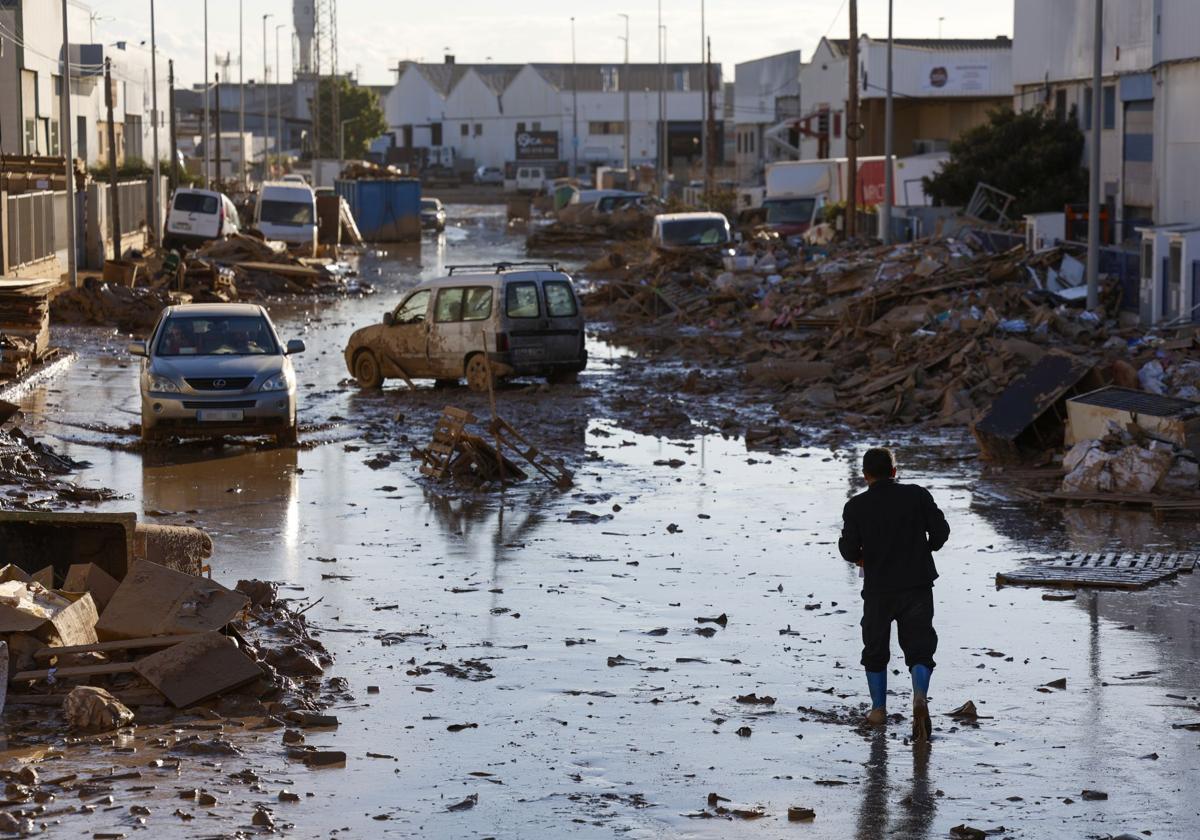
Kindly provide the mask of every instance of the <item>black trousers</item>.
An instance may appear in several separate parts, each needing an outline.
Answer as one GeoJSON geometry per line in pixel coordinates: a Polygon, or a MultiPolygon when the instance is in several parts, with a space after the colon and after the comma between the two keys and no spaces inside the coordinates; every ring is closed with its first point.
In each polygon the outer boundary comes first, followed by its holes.
{"type": "Polygon", "coordinates": [[[861,662],[867,672],[885,671],[890,659],[890,643],[891,623],[896,621],[900,646],[908,668],[920,664],[932,669],[936,666],[933,657],[936,651],[938,638],[933,626],[934,605],[932,587],[920,587],[895,592],[875,593],[864,593],[864,611],[861,623],[864,648],[861,662]]]}

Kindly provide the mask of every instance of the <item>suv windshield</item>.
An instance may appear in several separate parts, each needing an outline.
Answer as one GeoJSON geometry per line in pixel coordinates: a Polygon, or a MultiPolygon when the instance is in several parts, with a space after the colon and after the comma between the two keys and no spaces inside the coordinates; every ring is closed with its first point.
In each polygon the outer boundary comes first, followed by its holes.
{"type": "Polygon", "coordinates": [[[309,225],[313,223],[313,209],[311,204],[306,203],[272,200],[262,200],[259,217],[261,222],[283,225],[309,225]]]}
{"type": "Polygon", "coordinates": [[[689,245],[712,245],[724,243],[728,240],[726,221],[715,219],[686,219],[664,223],[662,227],[662,239],[665,244],[678,246],[689,245]]]}
{"type": "Polygon", "coordinates": [[[177,315],[168,319],[161,328],[154,355],[167,357],[213,355],[274,355],[280,352],[272,331],[265,318],[258,316],[187,316],[177,315]]]}
{"type": "Polygon", "coordinates": [[[211,214],[216,214],[218,209],[218,201],[215,196],[192,192],[184,193],[175,194],[174,209],[181,212],[211,214]]]}

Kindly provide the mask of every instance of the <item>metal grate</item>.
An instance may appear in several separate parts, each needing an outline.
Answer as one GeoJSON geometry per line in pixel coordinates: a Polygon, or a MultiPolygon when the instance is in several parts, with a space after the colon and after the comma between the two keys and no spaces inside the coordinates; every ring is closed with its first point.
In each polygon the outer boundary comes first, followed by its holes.
{"type": "Polygon", "coordinates": [[[1075,403],[1123,410],[1139,414],[1160,417],[1171,417],[1192,410],[1200,409],[1200,403],[1130,389],[1115,387],[1108,387],[1073,398],[1071,401],[1075,403]]]}
{"type": "Polygon", "coordinates": [[[197,391],[221,391],[242,390],[249,386],[253,379],[252,377],[236,377],[218,378],[190,378],[184,379],[190,387],[197,391]]]}
{"type": "Polygon", "coordinates": [[[1197,561],[1197,555],[1182,553],[1132,554],[1105,553],[1101,554],[1075,554],[1042,561],[1031,560],[1029,565],[1012,572],[996,574],[996,585],[1039,586],[1066,588],[1141,589],[1175,577],[1181,573],[1192,573],[1197,561]]]}

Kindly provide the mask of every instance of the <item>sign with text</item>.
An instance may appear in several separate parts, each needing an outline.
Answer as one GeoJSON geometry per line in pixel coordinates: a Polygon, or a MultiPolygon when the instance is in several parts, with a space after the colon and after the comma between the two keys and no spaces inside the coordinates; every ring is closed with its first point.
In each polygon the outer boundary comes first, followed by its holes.
{"type": "Polygon", "coordinates": [[[558,131],[522,131],[516,133],[516,160],[521,161],[555,161],[559,159],[558,140],[558,131]]]}
{"type": "Polygon", "coordinates": [[[985,63],[971,64],[961,63],[927,64],[922,74],[922,92],[940,95],[978,95],[990,93],[991,85],[991,66],[985,63]]]}

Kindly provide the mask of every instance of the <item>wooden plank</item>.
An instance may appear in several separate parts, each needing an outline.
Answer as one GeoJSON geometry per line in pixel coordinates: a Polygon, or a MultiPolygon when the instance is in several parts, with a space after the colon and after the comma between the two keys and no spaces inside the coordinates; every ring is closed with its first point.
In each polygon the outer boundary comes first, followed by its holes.
{"type": "Polygon", "coordinates": [[[175,635],[139,638],[60,647],[44,647],[34,652],[34,658],[43,660],[58,656],[77,653],[105,652],[167,647],[191,639],[195,634],[181,634],[175,635]]]}
{"type": "Polygon", "coordinates": [[[136,672],[162,693],[178,708],[185,708],[206,699],[249,683],[263,676],[263,670],[241,650],[232,639],[214,631],[194,635],[186,641],[141,659],[134,666],[136,672]]]}
{"type": "Polygon", "coordinates": [[[135,672],[134,663],[109,663],[93,665],[22,671],[12,675],[11,681],[15,682],[45,679],[52,674],[56,679],[61,678],[83,677],[131,673],[135,672]]]}

